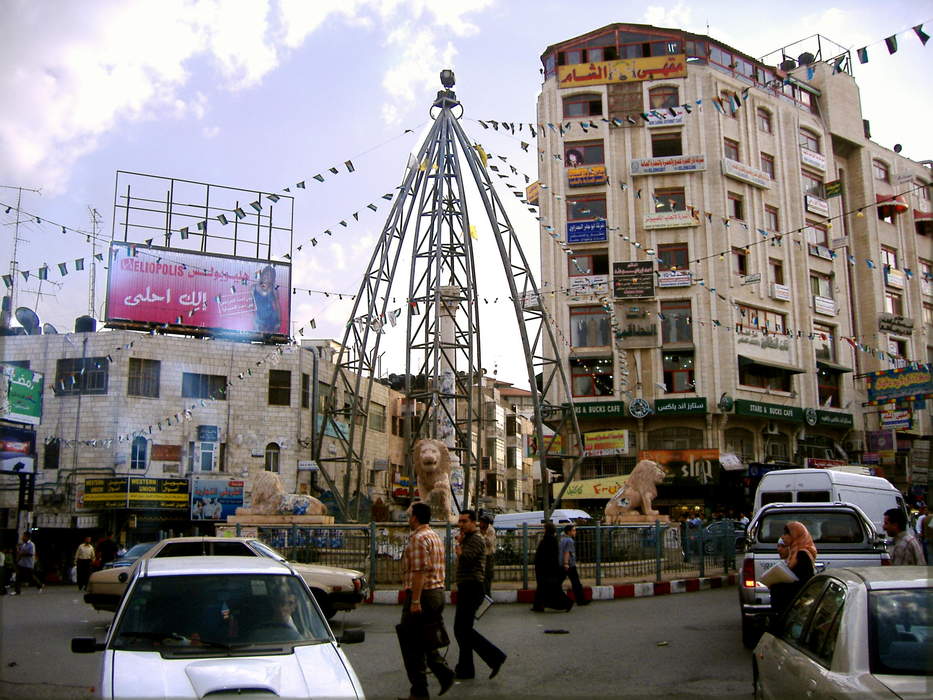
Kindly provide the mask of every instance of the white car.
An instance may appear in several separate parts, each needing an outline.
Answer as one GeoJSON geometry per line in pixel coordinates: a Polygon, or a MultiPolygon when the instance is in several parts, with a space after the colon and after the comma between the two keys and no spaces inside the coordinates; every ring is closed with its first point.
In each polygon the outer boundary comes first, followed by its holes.
{"type": "MultiPolygon", "coordinates": [[[[329,626],[314,604],[311,591],[298,573],[286,563],[263,557],[220,556],[142,559],[102,644],[91,638],[72,639],[73,653],[103,652],[99,689],[102,698],[215,698],[254,697],[301,698],[317,697],[362,699],[364,695],[359,680],[329,626]]],[[[347,643],[364,641],[361,630],[350,630],[339,641],[347,643]]]]}
{"type": "Polygon", "coordinates": [[[810,580],[798,594],[772,632],[765,632],[754,651],[753,672],[755,695],[757,699],[812,698],[931,698],[930,677],[933,671],[933,595],[928,568],[920,566],[832,568],[810,580]]]}

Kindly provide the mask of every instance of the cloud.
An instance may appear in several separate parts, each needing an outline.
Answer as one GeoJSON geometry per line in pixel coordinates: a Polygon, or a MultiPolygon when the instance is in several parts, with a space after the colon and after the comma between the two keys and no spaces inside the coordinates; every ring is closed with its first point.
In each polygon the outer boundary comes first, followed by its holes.
{"type": "MultiPolygon", "coordinates": [[[[691,30],[692,14],[692,10],[681,2],[679,2],[672,7],[655,6],[649,5],[645,10],[643,18],[644,23],[659,27],[665,27],[685,29],[691,30]]],[[[693,31],[698,31],[694,27],[693,31]]]]}

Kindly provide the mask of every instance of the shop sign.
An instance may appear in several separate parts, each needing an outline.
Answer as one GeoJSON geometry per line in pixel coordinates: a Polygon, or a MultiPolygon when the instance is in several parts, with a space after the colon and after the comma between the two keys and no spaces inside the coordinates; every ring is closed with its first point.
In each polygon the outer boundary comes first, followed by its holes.
{"type": "Polygon", "coordinates": [[[684,155],[636,159],[630,161],[630,171],[632,176],[682,172],[694,172],[706,170],[705,155],[684,155]]]}
{"type": "Polygon", "coordinates": [[[43,374],[17,366],[0,364],[0,419],[37,426],[41,423],[43,392],[43,374]]]}
{"type": "Polygon", "coordinates": [[[244,481],[236,479],[220,479],[198,478],[193,480],[191,494],[191,520],[209,520],[220,521],[236,514],[236,509],[244,505],[244,481]]]}
{"type": "Polygon", "coordinates": [[[687,449],[685,450],[645,450],[638,453],[638,460],[646,459],[655,461],[665,469],[668,477],[698,480],[702,484],[717,483],[720,471],[720,453],[718,449],[687,449]]]}
{"type": "Polygon", "coordinates": [[[650,323],[629,323],[626,327],[615,330],[615,336],[618,346],[627,349],[642,349],[659,347],[658,332],[658,328],[656,324],[650,323]]]}
{"type": "MultiPolygon", "coordinates": [[[[623,487],[628,477],[627,475],[616,475],[587,480],[571,481],[564,492],[563,499],[569,500],[578,499],[609,499],[623,487]]],[[[552,483],[552,496],[556,498],[565,485],[563,482],[552,483]]]]}
{"type": "Polygon", "coordinates": [[[879,324],[879,330],[895,333],[901,335],[912,335],[914,323],[912,318],[894,315],[886,312],[883,312],[878,314],[879,324]]]}
{"type": "Polygon", "coordinates": [[[904,272],[898,269],[885,266],[884,273],[885,284],[892,287],[900,289],[904,289],[906,284],[906,276],[904,272]]]}
{"type": "Polygon", "coordinates": [[[598,402],[574,403],[574,412],[578,417],[595,418],[621,417],[625,415],[624,409],[625,403],[622,401],[610,401],[606,402],[598,402]]]}
{"type": "Polygon", "coordinates": [[[130,477],[128,499],[128,507],[135,509],[189,510],[189,481],[185,479],[173,479],[130,477]]]}
{"type": "Polygon", "coordinates": [[[164,462],[181,462],[181,447],[178,445],[152,444],[150,457],[151,461],[164,462]]]}
{"type": "Polygon", "coordinates": [[[882,428],[899,430],[897,429],[909,430],[912,426],[912,415],[910,410],[890,410],[881,412],[881,418],[882,428]]]}
{"type": "Polygon", "coordinates": [[[645,214],[643,222],[644,229],[656,229],[675,228],[695,226],[699,225],[699,220],[697,216],[693,211],[687,210],[680,211],[660,212],[645,214]]]}
{"type": "MultiPolygon", "coordinates": [[[[558,434],[554,435],[544,435],[544,444],[547,454],[563,454],[562,436],[558,434]]],[[[540,457],[537,447],[537,441],[536,436],[531,436],[531,441],[530,448],[532,457],[540,457]]]]}
{"type": "Polygon", "coordinates": [[[772,180],[768,173],[764,171],[728,158],[724,158],[721,162],[721,167],[723,175],[739,181],[741,181],[763,189],[769,189],[772,184],[772,180]]]}
{"type": "MultiPolygon", "coordinates": [[[[331,437],[347,440],[349,433],[349,427],[347,423],[330,416],[327,420],[325,428],[325,435],[331,437]]],[[[321,426],[324,421],[324,416],[318,414],[316,422],[316,430],[320,431],[321,426]]],[[[264,451],[260,448],[257,454],[253,453],[253,456],[264,457],[264,451]]]]}
{"type": "Polygon", "coordinates": [[[686,57],[683,53],[675,55],[637,58],[559,66],[557,76],[558,88],[568,88],[616,83],[627,83],[650,80],[682,78],[687,76],[686,57]]]}
{"type": "Polygon", "coordinates": [[[793,422],[803,422],[803,413],[802,409],[798,407],[752,401],[738,398],[735,402],[735,415],[793,422]]]}
{"type": "Polygon", "coordinates": [[[197,428],[197,440],[200,442],[219,442],[219,430],[218,426],[210,425],[199,425],[197,428]]]}
{"type": "Polygon", "coordinates": [[[620,299],[647,297],[654,297],[654,265],[652,261],[631,261],[627,262],[613,262],[613,292],[615,298],[620,299]]]}
{"type": "Polygon", "coordinates": [[[707,413],[707,399],[704,397],[696,397],[692,398],[668,399],[657,399],[654,403],[654,412],[659,415],[680,414],[703,414],[707,413]]]}
{"type": "Polygon", "coordinates": [[[814,312],[824,315],[835,316],[837,312],[834,299],[817,295],[813,295],[813,304],[814,312]]]}
{"type": "Polygon", "coordinates": [[[842,185],[841,180],[836,180],[824,183],[824,194],[826,199],[838,197],[842,195],[842,185]]]}
{"type": "Polygon", "coordinates": [[[804,196],[805,202],[805,211],[828,217],[829,211],[828,201],[810,194],[804,196]]]}
{"type": "Polygon", "coordinates": [[[801,160],[802,164],[824,172],[826,171],[826,157],[824,154],[802,147],[800,148],[801,156],[801,160]]]}
{"type": "Polygon", "coordinates": [[[83,506],[89,508],[103,508],[107,509],[126,508],[128,501],[128,477],[117,477],[113,478],[87,478],[84,482],[83,506]]]}
{"type": "Polygon", "coordinates": [[[568,187],[577,187],[606,184],[607,178],[605,165],[596,165],[587,167],[575,168],[567,168],[568,187]]]}
{"type": "Polygon", "coordinates": [[[886,403],[897,399],[911,397],[923,398],[933,394],[933,376],[929,369],[905,367],[901,369],[887,370],[867,374],[867,397],[870,402],[881,403],[886,403]]]}
{"type": "Polygon", "coordinates": [[[525,190],[526,201],[531,205],[538,205],[540,193],[540,181],[535,181],[527,186],[525,190]]]}
{"type": "Polygon", "coordinates": [[[648,119],[646,127],[671,126],[683,124],[686,116],[685,112],[679,112],[675,115],[671,115],[670,111],[653,111],[648,113],[648,119]]]}
{"type": "Polygon", "coordinates": [[[608,291],[608,275],[575,275],[570,278],[570,295],[595,294],[604,293],[608,291]]]}
{"type": "Polygon", "coordinates": [[[831,411],[817,410],[817,425],[832,427],[852,428],[854,423],[852,414],[848,413],[831,411]]]}
{"type": "Polygon", "coordinates": [[[596,242],[603,242],[607,240],[607,224],[606,220],[600,220],[568,222],[567,227],[567,243],[572,244],[596,242]]]}
{"type": "Polygon", "coordinates": [[[588,432],[584,434],[584,455],[589,456],[610,456],[627,454],[629,450],[628,430],[605,430],[588,432]]]}
{"type": "Polygon", "coordinates": [[[692,273],[688,271],[660,271],[658,274],[658,287],[662,288],[681,287],[688,287],[692,285],[692,273]]]}
{"type": "Polygon", "coordinates": [[[297,467],[298,471],[318,471],[319,467],[318,463],[314,460],[297,460],[297,467]]]}
{"type": "Polygon", "coordinates": [[[791,291],[789,286],[777,283],[771,283],[771,293],[770,295],[773,299],[783,301],[791,301],[791,291]]]}

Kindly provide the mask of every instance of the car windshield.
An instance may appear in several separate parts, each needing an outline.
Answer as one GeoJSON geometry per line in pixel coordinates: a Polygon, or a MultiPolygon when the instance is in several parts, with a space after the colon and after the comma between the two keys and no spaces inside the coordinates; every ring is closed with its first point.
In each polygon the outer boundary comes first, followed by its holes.
{"type": "Polygon", "coordinates": [[[780,512],[768,513],[762,516],[757,526],[757,540],[762,543],[775,543],[784,534],[784,528],[788,522],[796,520],[805,525],[818,549],[820,544],[855,544],[864,542],[863,531],[857,518],[853,512],[803,512],[797,511],[792,513],[780,512]]]}
{"type": "Polygon", "coordinates": [[[193,656],[242,651],[248,654],[261,645],[262,653],[286,653],[295,645],[330,641],[331,636],[328,628],[312,604],[309,593],[299,578],[292,575],[268,574],[215,574],[142,577],[132,589],[114,632],[110,645],[111,649],[160,652],[164,656],[193,656]]]}
{"type": "Polygon", "coordinates": [[[933,656],[933,608],[929,603],[933,589],[929,588],[872,591],[869,595],[870,665],[872,674],[919,675],[928,675],[930,660],[933,656]]]}
{"type": "Polygon", "coordinates": [[[128,550],[121,556],[118,558],[129,560],[134,560],[139,558],[155,545],[155,542],[148,542],[146,543],[140,543],[135,545],[128,550]]]}

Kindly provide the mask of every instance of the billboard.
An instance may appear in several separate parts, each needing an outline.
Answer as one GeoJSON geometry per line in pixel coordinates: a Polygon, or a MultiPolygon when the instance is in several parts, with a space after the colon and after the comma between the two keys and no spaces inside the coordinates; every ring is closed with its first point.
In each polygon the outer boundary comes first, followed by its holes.
{"type": "Polygon", "coordinates": [[[43,375],[28,369],[11,365],[0,364],[0,419],[33,425],[39,425],[41,421],[43,390],[43,375]]]}
{"type": "Polygon", "coordinates": [[[584,434],[585,456],[606,456],[627,454],[629,450],[628,431],[616,429],[612,430],[592,431],[584,434]]]}
{"type": "Polygon", "coordinates": [[[237,507],[243,507],[244,499],[244,480],[224,478],[218,479],[197,478],[192,481],[191,502],[191,520],[210,520],[215,521],[226,520],[227,516],[235,515],[237,507]]]}
{"type": "Polygon", "coordinates": [[[0,426],[0,472],[18,474],[35,473],[35,467],[36,435],[34,431],[6,426],[0,426]]]}
{"type": "Polygon", "coordinates": [[[287,263],[113,242],[111,246],[108,276],[106,323],[110,325],[129,323],[157,324],[178,327],[288,336],[290,325],[291,267],[287,263]]]}
{"type": "Polygon", "coordinates": [[[166,478],[124,477],[88,478],[84,480],[84,492],[78,508],[174,510],[187,510],[189,506],[189,484],[186,478],[166,478]]]}
{"type": "Polygon", "coordinates": [[[630,261],[628,262],[613,262],[613,291],[615,299],[654,297],[654,263],[650,261],[630,261]]]}
{"type": "Polygon", "coordinates": [[[664,79],[683,78],[687,75],[685,54],[674,55],[623,59],[608,61],[558,66],[558,87],[563,88],[664,79]]]}

